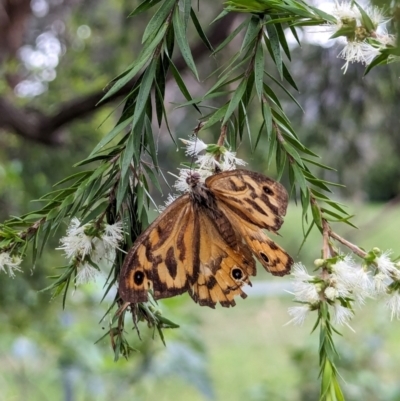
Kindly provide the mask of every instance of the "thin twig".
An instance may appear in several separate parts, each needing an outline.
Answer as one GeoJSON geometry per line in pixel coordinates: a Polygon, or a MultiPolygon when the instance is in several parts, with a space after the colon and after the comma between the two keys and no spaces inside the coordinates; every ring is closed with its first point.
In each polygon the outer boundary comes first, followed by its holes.
{"type": "Polygon", "coordinates": [[[330,230],[329,233],[329,237],[333,238],[347,247],[354,253],[361,258],[365,258],[367,254],[367,253],[359,248],[359,247],[338,235],[338,234],[330,230]]]}

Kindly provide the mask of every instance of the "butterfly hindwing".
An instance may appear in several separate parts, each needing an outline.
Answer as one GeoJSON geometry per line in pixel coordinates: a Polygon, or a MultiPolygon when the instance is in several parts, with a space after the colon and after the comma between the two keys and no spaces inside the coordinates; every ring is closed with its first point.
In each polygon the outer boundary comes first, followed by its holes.
{"type": "Polygon", "coordinates": [[[200,268],[197,281],[190,288],[189,293],[193,299],[201,305],[206,305],[212,307],[218,302],[223,306],[227,307],[235,305],[234,298],[237,295],[246,296],[241,288],[244,284],[249,283],[249,275],[255,275],[255,263],[250,251],[245,244],[243,244],[228,219],[222,215],[216,219],[212,219],[209,214],[216,215],[207,209],[206,210],[199,208],[197,215],[199,219],[199,238],[200,242],[199,255],[200,268]],[[232,243],[228,243],[226,238],[230,239],[232,243]]]}

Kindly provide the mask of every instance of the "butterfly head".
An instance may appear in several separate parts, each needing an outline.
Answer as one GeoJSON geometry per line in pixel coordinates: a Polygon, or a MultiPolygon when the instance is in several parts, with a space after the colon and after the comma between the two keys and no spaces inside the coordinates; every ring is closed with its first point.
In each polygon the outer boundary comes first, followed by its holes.
{"type": "Polygon", "coordinates": [[[186,181],[190,189],[192,189],[196,187],[199,183],[201,179],[201,175],[197,172],[195,171],[191,171],[187,176],[186,181]]]}

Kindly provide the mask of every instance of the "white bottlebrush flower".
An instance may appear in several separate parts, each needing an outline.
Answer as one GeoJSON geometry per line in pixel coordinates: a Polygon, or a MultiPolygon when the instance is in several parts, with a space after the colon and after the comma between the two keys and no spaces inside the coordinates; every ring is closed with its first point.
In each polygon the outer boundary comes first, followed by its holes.
{"type": "Polygon", "coordinates": [[[350,297],[360,304],[363,304],[365,298],[371,296],[372,290],[372,283],[368,275],[361,266],[357,265],[351,257],[348,254],[344,259],[337,262],[331,267],[332,271],[330,278],[330,282],[337,290],[340,297],[350,297]]]}
{"type": "Polygon", "coordinates": [[[378,295],[386,294],[388,289],[388,283],[390,279],[389,278],[385,273],[380,272],[373,276],[373,283],[374,295],[380,296],[378,295]]]}
{"type": "MultiPolygon", "coordinates": [[[[224,149],[222,155],[223,160],[222,164],[225,168],[226,166],[225,170],[230,170],[236,168],[236,166],[243,166],[247,164],[244,160],[241,159],[236,157],[236,152],[232,152],[226,149],[224,149]]],[[[224,170],[224,169],[223,167],[222,170],[224,170]]]]}
{"type": "Polygon", "coordinates": [[[333,314],[333,318],[334,324],[341,325],[346,325],[350,327],[347,322],[353,318],[354,314],[352,310],[337,303],[336,302],[333,308],[334,313],[333,314]]]}
{"type": "Polygon", "coordinates": [[[169,193],[167,197],[167,199],[164,203],[164,205],[158,207],[158,211],[161,212],[163,211],[176,200],[179,196],[179,195],[169,193]]]}
{"type": "Polygon", "coordinates": [[[91,282],[95,282],[97,277],[100,275],[100,271],[92,266],[88,263],[86,263],[78,267],[78,271],[75,280],[76,285],[86,284],[91,282]]]}
{"type": "Polygon", "coordinates": [[[342,20],[343,21],[360,20],[361,16],[359,9],[356,7],[350,2],[336,2],[336,3],[331,13],[337,20],[339,25],[342,26],[343,24],[342,20]]]}
{"type": "Polygon", "coordinates": [[[319,301],[320,297],[318,293],[318,290],[315,284],[305,281],[294,281],[293,288],[293,293],[295,297],[295,300],[302,302],[306,302],[308,303],[313,304],[319,301]]]}
{"type": "Polygon", "coordinates": [[[197,164],[199,168],[199,170],[207,170],[211,171],[212,170],[216,167],[220,168],[220,162],[219,162],[215,159],[215,155],[211,153],[205,153],[207,154],[197,156],[196,161],[197,164]]]}
{"type": "Polygon", "coordinates": [[[344,74],[346,72],[350,63],[359,62],[365,64],[366,62],[365,60],[363,42],[349,41],[345,46],[339,54],[338,57],[346,60],[346,62],[342,68],[344,70],[344,74]]]}
{"type": "Polygon", "coordinates": [[[392,251],[388,250],[375,258],[375,263],[379,271],[389,276],[393,275],[397,278],[396,276],[399,274],[399,270],[396,268],[395,264],[391,261],[390,256],[392,253],[392,251]]]}
{"type": "Polygon", "coordinates": [[[182,192],[187,192],[191,189],[187,181],[191,173],[192,175],[192,170],[188,169],[179,169],[179,175],[177,180],[173,186],[179,191],[182,192]]]}
{"type": "Polygon", "coordinates": [[[374,287],[373,282],[368,272],[361,267],[354,268],[356,272],[354,286],[352,292],[354,298],[356,302],[360,305],[364,304],[366,298],[374,296],[374,287]]]}
{"type": "MultiPolygon", "coordinates": [[[[62,246],[56,249],[63,250],[68,258],[76,258],[79,265],[85,264],[85,259],[88,255],[96,264],[105,259],[109,261],[115,257],[115,252],[123,238],[123,227],[122,222],[118,222],[111,225],[106,223],[98,228],[98,230],[93,230],[95,226],[90,223],[80,226],[79,219],[73,218],[65,236],[60,239],[62,246]],[[94,231],[93,236],[88,235],[84,232],[90,229],[94,231]]],[[[85,271],[89,270],[82,267],[83,271],[82,275],[85,277],[85,271]]],[[[81,282],[85,282],[82,278],[81,282]]]]}
{"type": "Polygon", "coordinates": [[[329,286],[324,290],[324,293],[327,299],[333,301],[339,296],[339,292],[335,287],[329,286]]]}
{"type": "Polygon", "coordinates": [[[22,261],[18,256],[12,256],[7,252],[3,252],[1,253],[0,254],[0,272],[3,272],[7,274],[11,277],[15,277],[15,271],[21,271],[20,266],[20,265],[22,261]]]}
{"type": "Polygon", "coordinates": [[[206,144],[201,140],[196,137],[195,136],[194,140],[190,140],[180,139],[186,146],[186,149],[185,154],[189,156],[194,156],[198,154],[202,151],[206,149],[208,145],[206,144]]]}
{"type": "Polygon", "coordinates": [[[77,218],[73,218],[67,230],[67,235],[61,238],[60,242],[62,246],[55,249],[63,250],[68,258],[72,258],[78,256],[82,258],[91,253],[93,246],[92,241],[92,237],[86,235],[84,231],[87,225],[79,227],[80,222],[77,218]]]}
{"type": "Polygon", "coordinates": [[[296,300],[302,302],[306,302],[312,304],[318,302],[320,299],[317,288],[315,283],[311,282],[315,277],[308,274],[306,268],[300,263],[296,263],[293,268],[292,274],[293,276],[293,294],[296,300]]]}
{"type": "Polygon", "coordinates": [[[380,25],[385,23],[389,21],[389,17],[385,16],[381,8],[374,6],[368,6],[365,11],[367,15],[368,15],[372,22],[376,29],[379,25],[380,25]]]}
{"type": "Polygon", "coordinates": [[[102,236],[101,234],[101,238],[106,245],[106,249],[114,250],[118,248],[119,245],[122,241],[124,237],[123,225],[121,221],[120,221],[110,225],[106,223],[104,226],[104,231],[102,236]]]}
{"type": "Polygon", "coordinates": [[[296,325],[302,325],[305,319],[310,311],[310,309],[308,305],[300,305],[302,306],[297,306],[289,307],[288,310],[288,314],[293,318],[285,325],[292,323],[296,325]]]}
{"type": "Polygon", "coordinates": [[[308,272],[305,266],[301,263],[295,263],[292,269],[291,275],[293,275],[294,279],[298,281],[307,281],[312,280],[316,277],[308,274],[308,272]]]}
{"type": "Polygon", "coordinates": [[[395,293],[390,294],[390,296],[387,302],[386,301],[386,306],[388,307],[391,312],[391,321],[395,318],[399,320],[400,320],[400,293],[397,291],[393,292],[395,293]]]}

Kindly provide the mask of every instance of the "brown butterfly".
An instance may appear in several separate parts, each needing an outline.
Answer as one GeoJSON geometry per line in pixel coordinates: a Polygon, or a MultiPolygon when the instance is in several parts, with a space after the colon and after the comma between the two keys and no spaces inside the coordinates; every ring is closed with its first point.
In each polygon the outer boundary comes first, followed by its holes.
{"type": "Polygon", "coordinates": [[[192,173],[186,178],[190,191],[176,199],[137,239],[125,259],[121,272],[119,284],[119,294],[124,301],[132,303],[144,302],[148,300],[148,290],[152,290],[154,299],[166,298],[188,292],[194,301],[214,308],[217,302],[226,307],[235,305],[234,296],[239,295],[244,299],[246,295],[241,288],[244,284],[251,284],[248,277],[256,274],[255,255],[265,269],[275,275],[281,276],[289,273],[293,260],[283,249],[265,235],[262,229],[276,232],[282,225],[288,202],[287,192],[281,184],[259,173],[237,169],[218,173],[208,177],[203,184],[197,171],[192,173]]]}

